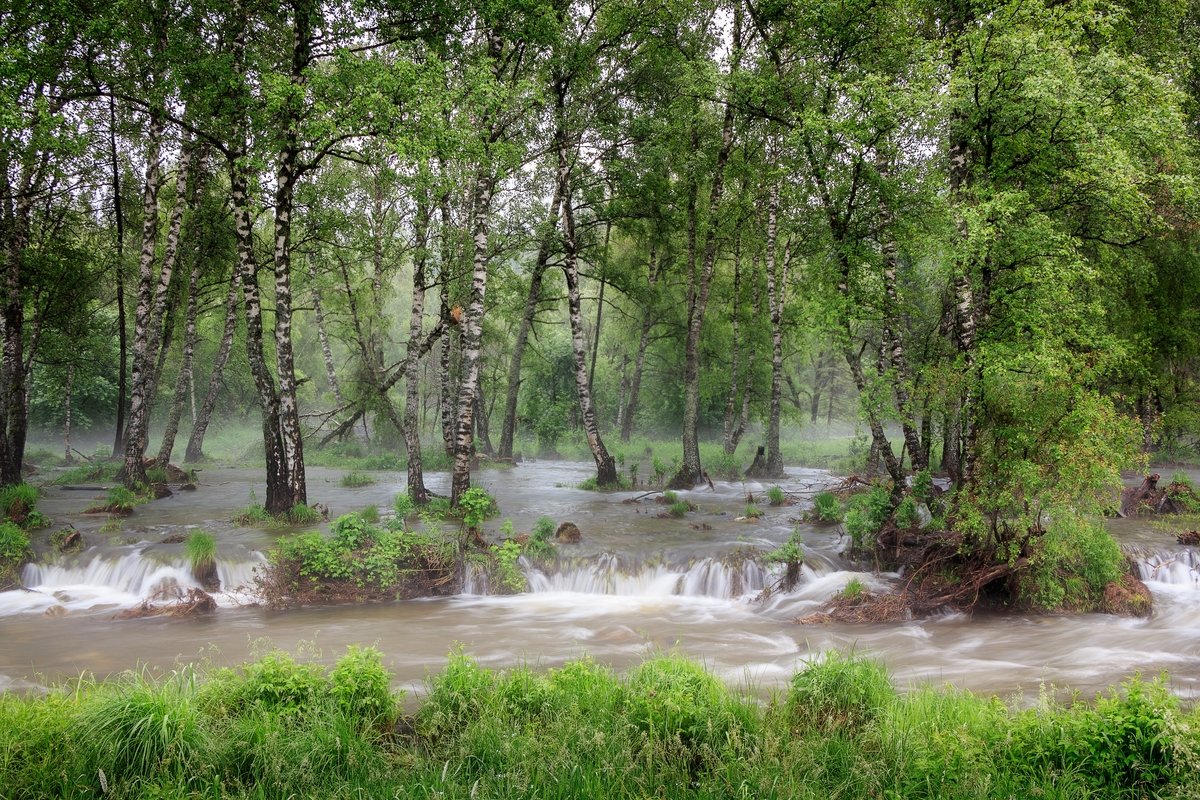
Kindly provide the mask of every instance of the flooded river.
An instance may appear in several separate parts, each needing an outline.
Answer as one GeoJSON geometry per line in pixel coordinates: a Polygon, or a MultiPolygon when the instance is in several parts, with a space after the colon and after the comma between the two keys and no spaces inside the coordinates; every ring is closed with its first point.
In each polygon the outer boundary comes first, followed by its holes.
{"type": "MultiPolygon", "coordinates": [[[[794,591],[758,601],[760,590],[778,577],[771,567],[730,554],[770,550],[786,540],[807,503],[770,509],[758,521],[742,519],[747,491],[760,496],[767,487],[757,483],[717,483],[715,487],[680,494],[700,508],[681,519],[656,517],[663,507],[648,500],[629,504],[640,492],[605,494],[573,488],[593,472],[590,464],[546,461],[477,474],[475,481],[497,497],[502,513],[489,527],[511,518],[517,530],[528,530],[540,515],[577,523],[584,541],[560,547],[560,563],[543,571],[526,566],[531,591],[517,596],[491,596],[478,581],[456,597],[384,604],[269,611],[253,605],[252,573],[279,533],[237,527],[229,519],[263,493],[261,469],[204,468],[196,492],[183,492],[138,508],[118,532],[100,533],[106,517],[81,513],[96,493],[49,488],[39,507],[60,526],[69,523],[82,531],[89,546],[84,553],[26,567],[25,590],[0,593],[0,689],[34,687],[91,672],[99,676],[141,666],[163,671],[181,663],[237,664],[272,647],[305,651],[331,662],[351,643],[377,646],[401,686],[419,688],[458,646],[487,666],[552,666],[587,654],[622,669],[657,651],[673,650],[696,658],[732,683],[766,691],[783,684],[802,662],[831,647],[883,660],[900,686],[945,683],[990,694],[1035,693],[1042,684],[1092,693],[1132,674],[1170,672],[1173,689],[1185,697],[1200,697],[1200,555],[1144,521],[1114,521],[1113,531],[1139,563],[1154,597],[1155,613],[1147,620],[1103,616],[947,616],[899,624],[802,626],[794,623],[856,577],[870,586],[885,586],[890,577],[865,574],[841,557],[838,528],[801,524],[807,554],[802,579],[794,591]],[[113,619],[120,609],[135,606],[165,586],[193,586],[179,546],[161,540],[197,527],[216,534],[222,586],[219,611],[202,618],[113,619]]],[[[352,490],[339,486],[342,470],[310,469],[308,495],[338,515],[373,505],[386,512],[405,479],[401,473],[375,473],[376,485],[352,490]]],[[[802,498],[835,479],[824,471],[792,469],[782,486],[802,498]]],[[[447,474],[426,476],[435,491],[449,493],[447,474]]]]}

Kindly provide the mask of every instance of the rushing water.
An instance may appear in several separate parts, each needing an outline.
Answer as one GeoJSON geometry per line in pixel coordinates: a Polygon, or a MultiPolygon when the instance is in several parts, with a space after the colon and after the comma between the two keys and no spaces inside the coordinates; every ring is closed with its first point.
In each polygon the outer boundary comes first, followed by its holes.
{"type": "MultiPolygon", "coordinates": [[[[105,517],[80,513],[94,499],[86,492],[50,488],[40,507],[59,524],[71,522],[90,545],[77,555],[27,566],[23,579],[27,590],[0,593],[0,689],[30,687],[91,672],[101,676],[140,665],[162,670],[185,662],[239,663],[271,646],[306,650],[332,662],[348,643],[376,645],[401,685],[417,687],[459,646],[489,667],[524,663],[549,667],[587,653],[621,669],[654,652],[673,649],[697,658],[732,682],[768,690],[781,684],[807,659],[829,647],[869,654],[886,662],[899,684],[944,683],[1003,695],[1048,684],[1093,692],[1134,673],[1170,672],[1174,689],[1185,696],[1200,695],[1200,555],[1144,521],[1114,520],[1113,530],[1137,562],[1154,596],[1155,612],[1146,620],[1104,616],[943,616],[921,621],[873,625],[797,625],[794,620],[817,609],[852,578],[882,589],[892,578],[860,572],[843,558],[837,527],[802,525],[807,556],[800,583],[791,592],[759,597],[780,575],[753,556],[785,541],[813,490],[833,479],[818,470],[792,470],[781,485],[801,500],[792,507],[768,508],[762,520],[742,519],[748,493],[760,496],[766,487],[757,483],[722,483],[682,495],[700,508],[681,519],[658,517],[664,507],[634,493],[604,494],[572,488],[591,473],[590,464],[539,462],[476,476],[519,530],[528,530],[540,515],[578,523],[584,541],[560,547],[560,561],[549,568],[524,564],[531,591],[517,596],[490,596],[485,579],[476,574],[457,597],[395,603],[272,611],[253,606],[253,571],[275,539],[284,534],[236,527],[228,520],[263,490],[257,470],[214,468],[201,473],[200,487],[138,508],[117,533],[100,533],[105,517]],[[163,539],[199,527],[216,534],[221,588],[218,612],[199,618],[114,619],[118,612],[156,596],[181,594],[194,585],[179,546],[163,539]]],[[[403,484],[403,474],[379,472],[375,486],[342,489],[337,470],[311,469],[308,494],[340,514],[373,504],[386,510],[403,484]]],[[[447,475],[431,475],[432,488],[448,492],[447,475]]]]}

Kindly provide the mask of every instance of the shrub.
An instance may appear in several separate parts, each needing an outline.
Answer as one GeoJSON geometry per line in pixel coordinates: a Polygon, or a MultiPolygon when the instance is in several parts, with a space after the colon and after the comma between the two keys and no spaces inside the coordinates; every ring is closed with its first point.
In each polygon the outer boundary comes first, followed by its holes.
{"type": "Polygon", "coordinates": [[[660,657],[645,662],[630,674],[628,682],[627,718],[654,741],[669,743],[676,741],[689,751],[705,744],[714,750],[723,749],[731,731],[739,722],[723,684],[700,665],[682,658],[660,657]]]}
{"type": "Polygon", "coordinates": [[[492,561],[492,573],[495,580],[495,588],[500,590],[501,594],[516,594],[524,591],[527,587],[527,581],[519,565],[519,561],[522,550],[521,545],[513,539],[506,539],[502,543],[491,545],[489,549],[492,561]]]}
{"type": "Polygon", "coordinates": [[[375,647],[363,649],[355,645],[351,645],[344,656],[338,661],[330,675],[331,691],[339,707],[354,718],[374,727],[387,727],[393,723],[396,715],[396,700],[390,689],[391,676],[382,664],[382,655],[375,647]]]}
{"type": "Polygon", "coordinates": [[[678,502],[679,500],[678,494],[674,491],[669,489],[662,492],[660,501],[668,505],[672,505],[678,502]]]}
{"type": "Polygon", "coordinates": [[[393,509],[397,518],[403,520],[415,513],[417,509],[416,504],[407,492],[401,492],[396,495],[393,502],[393,509]]]}
{"type": "Polygon", "coordinates": [[[761,518],[764,514],[763,510],[754,503],[750,503],[745,507],[744,516],[749,519],[756,520],[761,518]]]}
{"type": "Polygon", "coordinates": [[[917,472],[913,475],[911,493],[919,501],[931,506],[934,498],[934,486],[931,472],[927,468],[917,472]]]}
{"type": "Polygon", "coordinates": [[[380,520],[380,515],[378,506],[372,504],[364,507],[358,512],[362,519],[367,522],[373,524],[377,524],[380,520]]]}
{"type": "Polygon", "coordinates": [[[782,488],[776,485],[769,488],[766,493],[768,499],[769,505],[775,507],[783,505],[786,500],[786,494],[782,488]]]}
{"type": "Polygon", "coordinates": [[[911,496],[906,496],[895,509],[894,516],[894,520],[897,527],[903,530],[910,530],[919,526],[920,518],[915,499],[911,496]]]}
{"type": "Polygon", "coordinates": [[[488,518],[499,513],[499,508],[494,498],[481,488],[473,487],[463,493],[458,502],[458,510],[461,515],[464,526],[469,529],[476,529],[488,518]]]}
{"type": "Polygon", "coordinates": [[[1019,596],[1030,605],[1046,610],[1094,610],[1102,602],[1106,585],[1121,580],[1125,568],[1123,555],[1118,544],[1102,525],[1063,512],[1055,516],[1053,522],[1033,546],[1029,561],[1030,567],[1022,576],[1019,586],[1019,596]]]}
{"type": "Polygon", "coordinates": [[[233,694],[238,704],[249,704],[266,711],[281,714],[301,714],[314,706],[330,693],[330,684],[323,668],[317,664],[297,662],[291,655],[281,651],[275,651],[244,667],[242,680],[234,689],[233,694]]]}
{"type": "Polygon", "coordinates": [[[816,519],[823,522],[838,522],[842,521],[844,514],[841,502],[837,496],[831,492],[825,491],[817,494],[814,498],[813,514],[816,519]]]}
{"type": "Polygon", "coordinates": [[[691,509],[691,505],[686,501],[677,501],[670,504],[668,511],[672,517],[681,518],[685,516],[691,509]]]}
{"type": "Polygon", "coordinates": [[[897,696],[885,669],[878,663],[861,658],[844,656],[831,650],[822,659],[810,663],[793,677],[786,701],[787,715],[792,724],[802,729],[831,733],[840,730],[852,732],[873,721],[897,696]]]}
{"type": "Polygon", "coordinates": [[[876,486],[867,491],[853,496],[849,501],[844,520],[847,532],[857,548],[865,548],[880,530],[886,521],[891,510],[890,494],[884,488],[876,486]]]}
{"type": "Polygon", "coordinates": [[[549,560],[557,557],[557,551],[553,543],[553,539],[556,531],[556,526],[552,518],[544,516],[537,520],[527,542],[524,547],[524,554],[528,557],[535,560],[549,560]]]}

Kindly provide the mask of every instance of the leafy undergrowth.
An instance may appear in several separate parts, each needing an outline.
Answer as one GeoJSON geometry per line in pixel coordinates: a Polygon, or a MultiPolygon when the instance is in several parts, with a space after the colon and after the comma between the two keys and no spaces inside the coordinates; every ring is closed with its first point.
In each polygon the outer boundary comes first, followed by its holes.
{"type": "Polygon", "coordinates": [[[388,528],[367,523],[360,514],[348,514],[337,519],[331,526],[332,536],[328,538],[315,531],[287,537],[270,553],[268,568],[258,575],[259,588],[268,605],[277,607],[333,602],[365,602],[451,594],[457,589],[458,561],[453,544],[436,533],[408,531],[400,520],[388,528]]]}
{"type": "Polygon", "coordinates": [[[618,798],[827,798],[1190,797],[1200,766],[1200,713],[1184,710],[1160,681],[1131,680],[1093,702],[1059,703],[1045,693],[1032,708],[1015,709],[998,700],[945,688],[897,694],[883,669],[872,662],[832,654],[803,668],[780,697],[765,706],[739,695],[695,663],[676,657],[654,657],[623,678],[587,658],[539,673],[524,667],[497,673],[455,653],[409,717],[403,715],[378,651],[351,648],[331,670],[278,652],[236,669],[217,669],[198,677],[187,671],[158,680],[134,673],[103,683],[84,681],[38,696],[0,695],[0,784],[10,798],[355,798],[359,797],[618,798]]]}

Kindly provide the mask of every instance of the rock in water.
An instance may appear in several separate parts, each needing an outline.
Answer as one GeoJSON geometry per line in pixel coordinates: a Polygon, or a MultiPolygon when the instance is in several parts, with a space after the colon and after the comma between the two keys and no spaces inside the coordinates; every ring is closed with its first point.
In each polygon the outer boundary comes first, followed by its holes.
{"type": "Polygon", "coordinates": [[[577,525],[572,522],[567,521],[560,524],[557,529],[555,535],[556,540],[563,543],[577,543],[583,538],[580,530],[577,525]]]}

